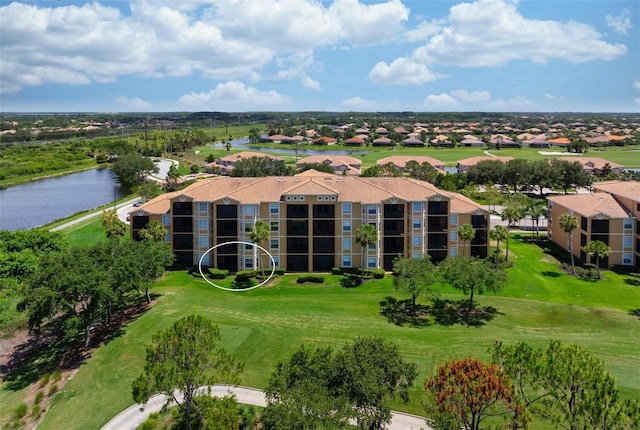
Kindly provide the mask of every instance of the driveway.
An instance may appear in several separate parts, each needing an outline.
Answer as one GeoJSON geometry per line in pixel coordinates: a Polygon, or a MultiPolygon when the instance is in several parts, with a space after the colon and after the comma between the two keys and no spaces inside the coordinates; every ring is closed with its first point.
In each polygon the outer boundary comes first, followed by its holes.
{"type": "MultiPolygon", "coordinates": [[[[166,400],[166,395],[158,394],[149,399],[145,405],[137,404],[130,407],[116,416],[103,427],[102,430],[122,430],[135,429],[145,421],[152,413],[160,411],[166,400]]],[[[220,397],[231,394],[234,394],[239,403],[264,407],[266,403],[263,391],[251,388],[225,385],[218,385],[211,387],[211,394],[220,397]]],[[[390,430],[430,430],[425,418],[413,415],[396,412],[392,412],[392,419],[391,423],[387,428],[390,430]]],[[[178,399],[182,400],[181,395],[177,395],[178,399]]]]}

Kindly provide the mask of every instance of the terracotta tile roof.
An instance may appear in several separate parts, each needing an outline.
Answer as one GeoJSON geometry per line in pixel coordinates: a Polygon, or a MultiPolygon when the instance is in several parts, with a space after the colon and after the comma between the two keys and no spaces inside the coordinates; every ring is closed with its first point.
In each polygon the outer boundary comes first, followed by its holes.
{"type": "Polygon", "coordinates": [[[570,139],[568,138],[566,138],[562,137],[564,138],[560,138],[550,139],[546,141],[553,144],[559,144],[566,145],[570,143],[570,139]]]}
{"type": "Polygon", "coordinates": [[[310,155],[312,156],[305,157],[298,160],[296,164],[297,166],[301,166],[303,164],[326,164],[331,165],[332,163],[339,162],[347,165],[356,167],[360,167],[362,163],[359,159],[352,157],[344,155],[310,155]]]}
{"type": "Polygon", "coordinates": [[[378,160],[376,164],[380,166],[384,166],[386,164],[391,162],[396,166],[401,169],[405,168],[407,162],[411,161],[415,161],[421,164],[425,162],[429,163],[435,168],[440,170],[444,170],[445,166],[443,162],[434,158],[426,156],[390,156],[378,160]]]}
{"type": "Polygon", "coordinates": [[[578,161],[582,165],[585,170],[592,171],[601,171],[607,162],[612,169],[621,170],[625,168],[622,165],[599,158],[595,157],[585,157],[577,156],[575,157],[558,157],[558,159],[567,161],[572,162],[578,161]]]}
{"type": "Polygon", "coordinates": [[[218,158],[217,162],[218,161],[223,162],[228,162],[235,163],[241,159],[245,159],[255,157],[264,157],[273,159],[278,160],[283,160],[282,158],[270,155],[266,153],[253,151],[245,151],[218,158]]]}
{"type": "Polygon", "coordinates": [[[581,215],[588,217],[592,217],[601,214],[611,218],[628,218],[632,212],[618,200],[610,194],[604,193],[596,193],[592,194],[568,195],[553,196],[547,198],[548,200],[561,205],[581,215]]]}
{"type": "Polygon", "coordinates": [[[592,184],[592,188],[597,191],[600,191],[616,195],[640,203],[640,182],[636,181],[606,181],[602,182],[596,182],[592,184]]]}

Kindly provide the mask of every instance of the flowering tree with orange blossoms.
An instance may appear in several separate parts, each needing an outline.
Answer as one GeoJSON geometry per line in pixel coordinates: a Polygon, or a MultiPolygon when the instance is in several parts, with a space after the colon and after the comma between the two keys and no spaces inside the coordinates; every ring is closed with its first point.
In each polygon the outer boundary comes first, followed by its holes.
{"type": "Polygon", "coordinates": [[[526,427],[526,423],[518,424],[518,408],[515,402],[512,382],[497,364],[486,364],[472,357],[446,363],[438,368],[435,375],[425,381],[425,389],[435,395],[435,403],[436,425],[439,421],[445,427],[462,428],[466,430],[479,430],[482,422],[489,417],[500,416],[513,420],[513,428],[521,428],[526,427]]]}

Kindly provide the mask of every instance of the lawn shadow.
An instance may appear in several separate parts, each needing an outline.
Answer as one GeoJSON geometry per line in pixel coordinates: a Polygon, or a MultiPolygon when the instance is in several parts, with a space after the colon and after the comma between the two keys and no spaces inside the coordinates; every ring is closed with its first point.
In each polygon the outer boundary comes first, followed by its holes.
{"type": "Polygon", "coordinates": [[[354,288],[358,287],[363,284],[366,280],[367,279],[363,280],[360,275],[350,274],[344,274],[340,279],[340,284],[342,288],[354,288]]]}
{"type": "Polygon", "coordinates": [[[640,318],[640,308],[636,308],[638,309],[633,309],[629,311],[629,315],[635,316],[639,318],[640,318]]]}
{"type": "Polygon", "coordinates": [[[624,280],[625,284],[636,287],[640,287],[640,280],[632,278],[625,278],[624,280]]]}
{"type": "Polygon", "coordinates": [[[466,325],[474,327],[480,327],[486,324],[486,322],[490,321],[497,315],[505,315],[492,306],[478,307],[477,303],[470,304],[468,300],[464,299],[458,300],[438,299],[434,299],[433,304],[430,310],[430,314],[438,324],[445,326],[450,326],[456,324],[466,325]]]}
{"type": "Polygon", "coordinates": [[[388,296],[380,302],[380,313],[387,318],[388,321],[399,326],[409,325],[413,327],[422,327],[430,325],[430,322],[427,316],[429,307],[424,305],[416,304],[415,310],[410,300],[404,300],[398,301],[395,297],[388,296]]]}
{"type": "Polygon", "coordinates": [[[64,331],[64,322],[59,319],[52,321],[46,325],[38,332],[28,335],[26,341],[14,347],[6,362],[0,365],[0,378],[6,383],[5,389],[12,391],[17,391],[27,387],[38,380],[44,375],[59,370],[63,371],[76,369],[88,359],[94,349],[119,337],[125,333],[124,327],[130,322],[142,315],[151,306],[145,301],[119,310],[113,313],[111,323],[98,323],[91,329],[90,347],[85,347],[82,335],[72,338],[66,337],[64,331]]]}
{"type": "Polygon", "coordinates": [[[542,271],[541,274],[542,275],[546,277],[555,278],[562,276],[562,274],[558,272],[552,271],[542,271]]]}

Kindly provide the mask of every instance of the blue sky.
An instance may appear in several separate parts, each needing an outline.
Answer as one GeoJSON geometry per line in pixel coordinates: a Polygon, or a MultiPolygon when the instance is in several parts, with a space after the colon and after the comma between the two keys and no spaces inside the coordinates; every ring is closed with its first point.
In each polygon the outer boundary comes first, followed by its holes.
{"type": "Polygon", "coordinates": [[[117,1],[27,0],[12,2],[0,0],[0,111],[64,111],[120,112],[137,111],[307,111],[401,111],[640,112],[640,1],[524,0],[429,1],[425,0],[149,0],[117,1]]]}

